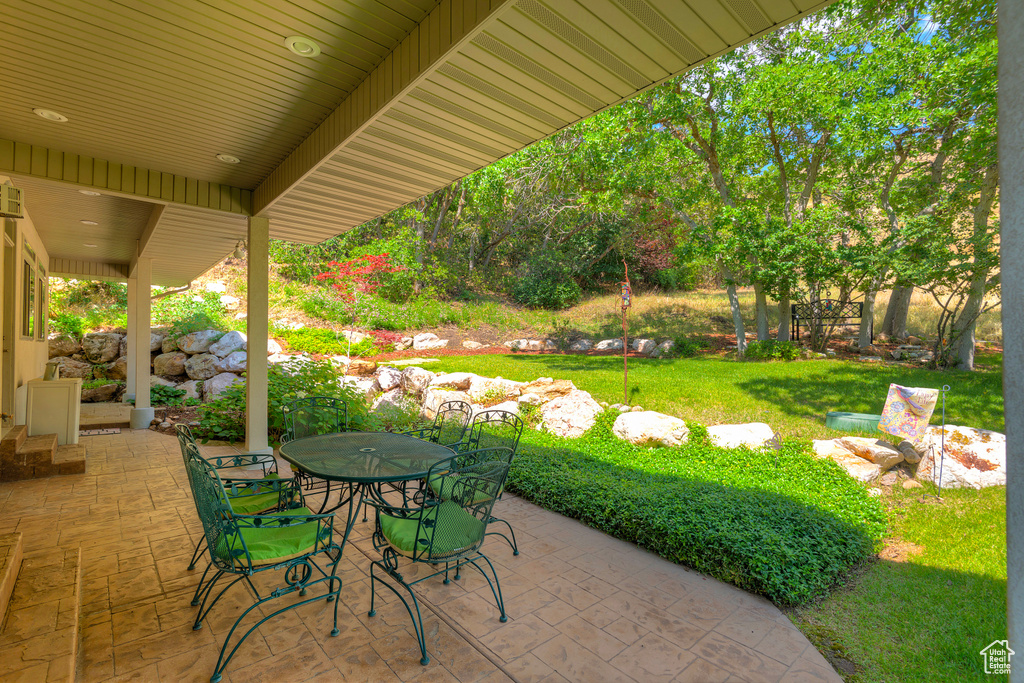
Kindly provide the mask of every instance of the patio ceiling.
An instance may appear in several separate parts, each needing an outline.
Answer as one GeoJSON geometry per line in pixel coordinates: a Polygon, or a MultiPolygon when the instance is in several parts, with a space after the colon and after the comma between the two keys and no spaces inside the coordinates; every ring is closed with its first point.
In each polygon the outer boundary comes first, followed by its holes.
{"type": "Polygon", "coordinates": [[[4,10],[4,39],[0,44],[0,171],[26,190],[26,205],[50,253],[68,264],[51,270],[75,275],[78,260],[129,268],[134,249],[111,243],[108,249],[86,253],[81,235],[66,228],[77,206],[43,209],[44,184],[94,188],[112,197],[108,207],[124,206],[103,228],[114,242],[117,235],[141,240],[139,254],[152,257],[159,284],[180,284],[202,273],[231,250],[246,224],[228,214],[269,216],[271,236],[303,242],[318,242],[432,191],[587,116],[828,3],[817,0],[355,0],[297,0],[116,2],[109,0],[11,0],[4,10]],[[296,56],[284,46],[286,36],[312,37],[323,51],[315,59],[296,56]],[[51,109],[69,118],[62,124],[33,115],[33,108],[51,109]],[[238,165],[218,161],[217,153],[239,157],[238,165]],[[170,207],[148,213],[139,203],[170,207]]]}

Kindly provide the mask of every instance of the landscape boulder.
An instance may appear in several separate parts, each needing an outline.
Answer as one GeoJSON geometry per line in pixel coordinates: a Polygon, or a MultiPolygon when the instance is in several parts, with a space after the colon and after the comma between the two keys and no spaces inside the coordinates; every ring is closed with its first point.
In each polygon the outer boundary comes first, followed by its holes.
{"type": "Polygon", "coordinates": [[[467,340],[462,342],[462,346],[467,349],[472,350],[480,349],[485,347],[486,345],[476,341],[472,340],[467,340]]]}
{"type": "Polygon", "coordinates": [[[879,479],[882,470],[880,466],[857,456],[840,446],[833,440],[813,440],[813,447],[816,457],[831,459],[846,471],[854,479],[863,483],[871,483],[879,479]]]}
{"type": "Polygon", "coordinates": [[[542,422],[544,428],[555,435],[570,438],[579,437],[594,426],[597,417],[603,410],[588,392],[576,390],[564,396],[558,397],[547,403],[541,408],[542,422]]]}
{"type": "Polygon", "coordinates": [[[81,394],[81,402],[104,402],[111,401],[120,389],[120,385],[115,383],[111,383],[95,387],[87,388],[83,388],[81,394]]]}
{"type": "Polygon", "coordinates": [[[218,373],[230,372],[231,373],[241,373],[246,371],[247,367],[247,352],[242,350],[236,350],[219,359],[215,363],[215,368],[218,373]]]}
{"type": "Polygon", "coordinates": [[[357,395],[368,400],[372,399],[377,392],[376,388],[377,386],[376,378],[372,378],[348,376],[339,377],[339,384],[344,387],[349,387],[353,389],[357,395]]]}
{"type": "Polygon", "coordinates": [[[190,355],[207,353],[212,345],[225,334],[217,330],[208,329],[187,334],[177,338],[176,342],[180,350],[190,355]]]}
{"type": "Polygon", "coordinates": [[[94,376],[99,379],[126,380],[127,376],[127,357],[121,357],[109,363],[97,365],[94,369],[94,376]]]}
{"type": "Polygon", "coordinates": [[[593,342],[589,339],[579,339],[570,343],[568,350],[571,352],[585,352],[591,350],[593,347],[593,342]]]}
{"type": "Polygon", "coordinates": [[[172,387],[173,389],[177,385],[173,382],[158,376],[152,375],[150,377],[150,387],[161,386],[172,387]]]}
{"type": "MultiPolygon", "coordinates": [[[[945,455],[941,462],[942,488],[973,488],[978,489],[990,486],[1002,486],[1006,484],[1006,435],[997,432],[946,424],[944,441],[945,455]]],[[[939,483],[939,456],[943,448],[942,426],[930,427],[918,451],[922,454],[915,476],[917,480],[939,483]]]]}
{"type": "Polygon", "coordinates": [[[402,372],[390,366],[380,366],[376,373],[378,388],[383,392],[388,392],[394,389],[399,388],[401,384],[402,372]]]}
{"type": "Polygon", "coordinates": [[[678,418],[652,411],[622,413],[617,417],[613,426],[613,433],[619,438],[640,446],[677,446],[687,442],[689,431],[684,421],[678,418]]]}
{"type": "Polygon", "coordinates": [[[753,448],[759,448],[772,439],[774,435],[772,428],[764,423],[746,423],[748,424],[725,425],[717,425],[708,427],[708,432],[711,442],[717,446],[727,448],[736,448],[742,446],[753,448]]]}
{"type": "Polygon", "coordinates": [[[414,336],[412,346],[414,350],[427,350],[447,347],[448,340],[439,339],[436,334],[430,333],[424,333],[414,336]]]}
{"type": "Polygon", "coordinates": [[[273,338],[269,338],[267,344],[267,350],[268,356],[280,354],[282,353],[282,348],[280,344],[273,338]]]}
{"type": "Polygon", "coordinates": [[[883,471],[891,468],[905,459],[903,454],[887,442],[867,437],[842,437],[835,440],[838,446],[847,450],[855,455],[880,466],[883,471]]]}
{"type": "Polygon", "coordinates": [[[203,400],[206,402],[211,402],[221,395],[229,386],[244,381],[239,377],[233,373],[224,372],[215,375],[203,383],[203,400]]]}
{"type": "Polygon", "coordinates": [[[515,397],[521,394],[521,383],[499,377],[495,378],[482,377],[474,375],[471,380],[468,392],[474,402],[488,401],[493,402],[515,397]]]}
{"type": "Polygon", "coordinates": [[[555,380],[551,378],[543,377],[533,381],[520,387],[520,391],[522,395],[532,394],[537,396],[544,402],[567,395],[577,390],[574,384],[569,380],[555,380]]]}
{"type": "Polygon", "coordinates": [[[389,416],[398,416],[405,415],[416,412],[419,407],[417,402],[404,394],[400,388],[397,388],[381,394],[374,399],[372,405],[372,411],[386,417],[389,416]]]}
{"type": "MultiPolygon", "coordinates": [[[[161,351],[163,341],[166,335],[161,331],[155,332],[151,331],[150,338],[150,353],[161,351]]],[[[127,340],[125,337],[125,343],[127,346],[127,340]]],[[[125,355],[123,352],[121,355],[125,355]]]]}
{"type": "Polygon", "coordinates": [[[395,350],[399,351],[408,349],[412,347],[413,341],[413,337],[402,337],[400,341],[395,344],[395,350]]]}
{"type": "Polygon", "coordinates": [[[667,340],[658,345],[651,353],[650,355],[655,358],[663,356],[671,352],[674,347],[674,341],[670,340],[667,340]]]}
{"type": "Polygon", "coordinates": [[[246,349],[246,336],[239,332],[235,331],[230,331],[209,347],[209,352],[221,358],[223,358],[234,352],[246,349]]]}
{"type": "Polygon", "coordinates": [[[285,363],[291,360],[293,356],[281,353],[274,353],[268,356],[268,364],[275,365],[285,363]]]}
{"type": "Polygon", "coordinates": [[[185,363],[188,357],[185,353],[178,351],[161,354],[155,357],[153,361],[153,371],[155,375],[172,376],[177,376],[185,374],[185,363]]]}
{"type": "Polygon", "coordinates": [[[471,398],[465,392],[449,390],[432,386],[426,389],[423,393],[423,400],[420,414],[425,419],[432,420],[440,406],[444,403],[450,401],[463,401],[467,403],[472,403],[471,398]]]}
{"type": "Polygon", "coordinates": [[[402,374],[401,387],[404,392],[414,397],[418,400],[422,399],[423,393],[430,384],[435,375],[431,372],[419,367],[412,366],[405,369],[402,374]]]}
{"type": "Polygon", "coordinates": [[[623,343],[622,339],[607,339],[599,341],[594,347],[594,350],[600,351],[609,350],[623,350],[623,343]]]}
{"type": "Polygon", "coordinates": [[[646,355],[650,355],[657,347],[656,341],[649,339],[635,339],[631,341],[630,346],[633,350],[646,355]]]}
{"type": "Polygon", "coordinates": [[[66,335],[51,335],[48,340],[48,356],[49,358],[70,356],[81,351],[82,347],[81,342],[74,338],[66,335]]]}
{"type": "Polygon", "coordinates": [[[353,376],[366,377],[373,376],[377,369],[377,362],[360,359],[352,359],[348,365],[347,374],[353,376]]]}
{"type": "Polygon", "coordinates": [[[465,391],[469,390],[471,383],[479,377],[473,373],[463,372],[458,372],[454,373],[446,373],[437,375],[432,378],[430,386],[446,387],[460,391],[465,391]]]}
{"type": "Polygon", "coordinates": [[[200,391],[201,387],[201,382],[194,380],[190,380],[177,385],[177,388],[186,392],[182,398],[183,400],[192,399],[202,399],[200,391]]]}
{"type": "Polygon", "coordinates": [[[82,342],[82,348],[87,360],[93,363],[106,363],[118,358],[122,334],[112,333],[90,333],[85,335],[82,342]]]}
{"type": "Polygon", "coordinates": [[[216,364],[219,359],[215,355],[207,353],[202,353],[189,357],[184,363],[184,368],[186,373],[190,379],[199,380],[207,380],[218,374],[216,364]]]}
{"type": "Polygon", "coordinates": [[[56,357],[52,362],[59,364],[59,376],[62,378],[76,378],[91,379],[93,372],[93,367],[90,363],[78,360],[68,357],[56,357]]]}
{"type": "Polygon", "coordinates": [[[161,343],[161,349],[162,353],[170,353],[178,350],[176,339],[172,337],[168,336],[163,339],[161,343]]]}

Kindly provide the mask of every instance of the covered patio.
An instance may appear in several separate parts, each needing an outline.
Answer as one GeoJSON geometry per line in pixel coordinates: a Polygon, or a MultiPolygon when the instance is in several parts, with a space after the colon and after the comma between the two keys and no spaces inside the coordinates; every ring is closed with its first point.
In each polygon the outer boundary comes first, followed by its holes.
{"type": "MultiPolygon", "coordinates": [[[[393,597],[368,618],[372,522],[357,524],[338,571],[343,581],[338,637],[330,637],[330,611],[326,602],[302,606],[266,623],[247,641],[226,672],[227,681],[351,680],[356,681],[835,681],[839,678],[821,655],[775,606],[763,599],[686,569],[578,523],[506,494],[497,509],[516,526],[522,554],[515,558],[502,540],[489,540],[483,548],[498,568],[510,620],[500,623],[484,579],[474,571],[445,586],[440,579],[423,584],[422,601],[430,664],[422,667],[408,614],[393,597]]],[[[176,439],[150,431],[124,429],[121,434],[82,437],[89,463],[87,474],[0,484],[0,528],[21,534],[24,578],[15,587],[7,622],[0,638],[0,680],[152,681],[208,680],[227,628],[252,599],[237,585],[198,632],[191,630],[196,611],[189,603],[201,570],[186,569],[199,529],[176,439]]],[[[222,446],[205,451],[212,455],[233,450],[222,446]]]]}

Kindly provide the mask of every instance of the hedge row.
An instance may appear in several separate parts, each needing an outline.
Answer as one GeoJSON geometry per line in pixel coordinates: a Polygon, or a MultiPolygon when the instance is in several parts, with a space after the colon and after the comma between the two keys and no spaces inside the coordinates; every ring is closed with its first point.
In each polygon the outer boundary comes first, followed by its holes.
{"type": "Polygon", "coordinates": [[[885,531],[885,514],[881,504],[831,460],[814,458],[807,443],[786,442],[780,451],[718,448],[708,444],[704,430],[696,429],[690,444],[675,448],[638,448],[611,435],[612,415],[604,415],[592,431],[579,439],[566,440],[528,430],[509,476],[509,489],[545,508],[576,519],[619,538],[640,545],[668,559],[766,597],[780,605],[799,604],[827,592],[850,567],[866,558],[885,531]]]}

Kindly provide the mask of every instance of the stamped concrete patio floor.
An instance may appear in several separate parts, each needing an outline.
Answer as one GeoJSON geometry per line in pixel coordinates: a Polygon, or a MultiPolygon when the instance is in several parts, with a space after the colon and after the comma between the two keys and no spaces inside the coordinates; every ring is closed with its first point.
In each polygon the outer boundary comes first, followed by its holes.
{"type": "MultiPolygon", "coordinates": [[[[506,494],[495,510],[515,526],[522,554],[516,558],[502,539],[490,537],[483,548],[497,567],[510,620],[502,624],[485,580],[472,568],[447,586],[438,579],[419,584],[430,664],[422,667],[408,615],[394,597],[387,594],[375,617],[368,617],[372,522],[357,523],[338,570],[343,580],[338,637],[330,637],[330,607],[326,601],[299,607],[264,624],[245,642],[223,677],[231,681],[584,681],[839,681],[839,677],[803,635],[770,602],[679,566],[578,523],[506,494]]],[[[199,631],[191,629],[196,610],[189,603],[200,572],[185,570],[199,530],[176,439],[153,432],[125,430],[119,435],[82,437],[87,453],[87,474],[0,485],[0,530],[23,532],[26,558],[34,551],[81,547],[82,577],[77,680],[208,681],[223,637],[249,598],[241,584],[232,589],[199,631]]],[[[226,449],[205,449],[211,456],[226,449]]]]}

